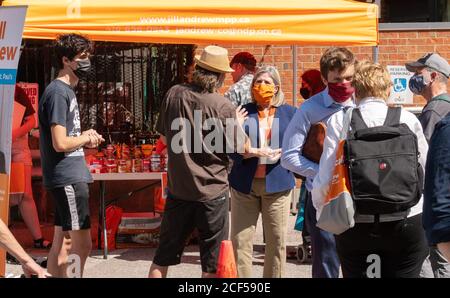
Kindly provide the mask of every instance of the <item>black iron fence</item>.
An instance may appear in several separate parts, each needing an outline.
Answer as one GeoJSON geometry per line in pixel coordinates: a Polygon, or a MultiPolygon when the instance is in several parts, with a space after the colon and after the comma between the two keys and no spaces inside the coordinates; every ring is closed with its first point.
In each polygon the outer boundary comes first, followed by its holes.
{"type": "MultiPolygon", "coordinates": [[[[155,126],[161,102],[167,90],[172,86],[185,80],[185,75],[192,62],[195,49],[195,45],[174,45],[123,43],[96,42],[94,52],[91,58],[92,68],[88,76],[80,81],[76,89],[81,115],[82,129],[94,128],[104,135],[108,141],[130,143],[139,139],[151,140],[155,138],[155,126]]],[[[39,95],[42,95],[45,88],[56,76],[55,69],[52,65],[53,51],[51,41],[26,40],[19,64],[18,81],[39,83],[39,95]]]]}

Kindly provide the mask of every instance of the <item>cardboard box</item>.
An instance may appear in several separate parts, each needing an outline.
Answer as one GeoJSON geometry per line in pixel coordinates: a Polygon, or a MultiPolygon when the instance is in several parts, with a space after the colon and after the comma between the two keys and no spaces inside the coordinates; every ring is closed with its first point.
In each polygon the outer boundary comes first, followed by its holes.
{"type": "Polygon", "coordinates": [[[124,213],[116,236],[116,248],[120,249],[121,248],[150,247],[157,247],[159,243],[159,235],[161,222],[162,218],[158,214],[149,212],[150,213],[124,213]]]}

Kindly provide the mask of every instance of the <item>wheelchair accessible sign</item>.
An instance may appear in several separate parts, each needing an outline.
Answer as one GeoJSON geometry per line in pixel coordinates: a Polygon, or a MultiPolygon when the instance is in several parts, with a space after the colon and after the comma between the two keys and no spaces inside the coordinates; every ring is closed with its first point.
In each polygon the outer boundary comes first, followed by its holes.
{"type": "Polygon", "coordinates": [[[390,96],[387,103],[394,104],[413,104],[413,94],[410,90],[408,86],[410,78],[414,74],[407,70],[405,66],[386,66],[390,74],[392,83],[391,92],[390,96]]]}

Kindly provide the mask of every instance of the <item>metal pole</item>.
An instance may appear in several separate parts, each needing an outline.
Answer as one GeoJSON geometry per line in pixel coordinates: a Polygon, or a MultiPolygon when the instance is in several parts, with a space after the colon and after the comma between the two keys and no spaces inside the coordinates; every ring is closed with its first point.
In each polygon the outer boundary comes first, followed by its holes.
{"type": "MultiPolygon", "coordinates": [[[[292,86],[293,106],[297,107],[298,90],[297,85],[298,74],[297,73],[298,66],[297,59],[297,46],[293,44],[292,48],[292,52],[293,76],[293,82],[292,86]]],[[[297,214],[298,210],[297,209],[298,198],[299,198],[297,193],[296,191],[292,191],[291,204],[291,214],[297,214]]]]}
{"type": "Polygon", "coordinates": [[[103,259],[107,259],[108,253],[108,244],[107,235],[106,218],[106,214],[105,191],[106,188],[105,181],[101,181],[100,185],[101,191],[101,198],[102,218],[102,224],[104,236],[104,244],[103,259]]]}
{"type": "Polygon", "coordinates": [[[296,108],[297,104],[297,96],[298,98],[297,91],[297,67],[298,69],[297,60],[297,47],[298,46],[294,45],[292,47],[292,51],[293,75],[293,87],[292,85],[293,90],[292,95],[293,93],[293,104],[296,108]]]}
{"type": "Polygon", "coordinates": [[[379,47],[377,46],[373,46],[372,51],[373,49],[372,53],[373,51],[373,62],[378,63],[379,57],[379,47]]]}
{"type": "MultiPolygon", "coordinates": [[[[378,45],[373,47],[373,62],[378,63],[379,61],[379,47],[378,45]]],[[[378,8],[378,13],[377,17],[379,20],[381,13],[381,0],[376,0],[374,1],[378,8]]],[[[377,34],[379,34],[379,22],[377,22],[377,34]]]]}

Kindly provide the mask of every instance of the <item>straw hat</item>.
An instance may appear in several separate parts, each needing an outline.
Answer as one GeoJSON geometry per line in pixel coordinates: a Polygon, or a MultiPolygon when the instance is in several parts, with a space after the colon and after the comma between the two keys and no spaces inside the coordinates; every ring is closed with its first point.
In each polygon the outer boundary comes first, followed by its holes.
{"type": "Polygon", "coordinates": [[[200,67],[210,71],[221,73],[229,73],[235,71],[229,66],[228,51],[224,48],[216,46],[208,46],[204,48],[204,49],[201,55],[196,55],[195,58],[196,64],[200,67]]]}

